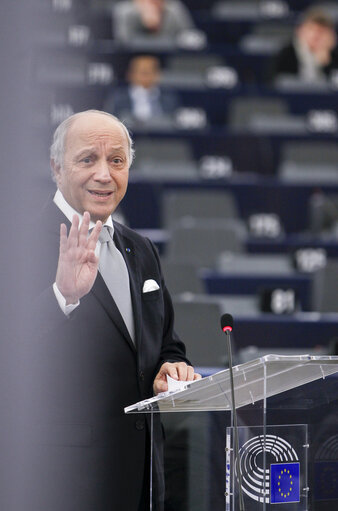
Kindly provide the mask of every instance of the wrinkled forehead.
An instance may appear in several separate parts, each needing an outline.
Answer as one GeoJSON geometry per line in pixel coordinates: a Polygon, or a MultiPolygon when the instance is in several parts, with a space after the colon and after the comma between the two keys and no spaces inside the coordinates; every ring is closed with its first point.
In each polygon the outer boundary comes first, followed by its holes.
{"type": "Polygon", "coordinates": [[[106,145],[123,147],[127,153],[129,149],[127,136],[121,124],[115,120],[107,116],[92,114],[88,114],[75,119],[68,130],[65,142],[65,151],[66,151],[81,147],[83,144],[93,146],[106,145]]]}

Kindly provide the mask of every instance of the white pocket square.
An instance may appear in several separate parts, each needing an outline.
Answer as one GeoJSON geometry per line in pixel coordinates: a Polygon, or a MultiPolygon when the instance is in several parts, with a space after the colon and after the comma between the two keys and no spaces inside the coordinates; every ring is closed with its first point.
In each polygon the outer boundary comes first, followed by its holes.
{"type": "Polygon", "coordinates": [[[159,286],[155,280],[151,279],[144,281],[143,289],[142,292],[145,293],[151,292],[159,289],[159,286]]]}

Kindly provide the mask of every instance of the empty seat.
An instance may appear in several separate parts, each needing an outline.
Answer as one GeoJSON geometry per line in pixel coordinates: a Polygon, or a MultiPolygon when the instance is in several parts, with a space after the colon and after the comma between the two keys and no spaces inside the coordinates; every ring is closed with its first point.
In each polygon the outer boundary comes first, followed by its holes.
{"type": "Polygon", "coordinates": [[[271,254],[267,255],[247,254],[232,254],[227,253],[221,255],[218,259],[217,268],[219,271],[233,275],[245,275],[249,274],[260,275],[289,275],[294,272],[292,267],[291,258],[285,255],[279,255],[271,254]]]}
{"type": "Polygon", "coordinates": [[[280,169],[280,177],[284,180],[289,182],[300,183],[328,184],[338,183],[338,167],[336,168],[322,164],[322,165],[311,164],[303,165],[297,165],[288,163],[284,163],[280,169]]]}
{"type": "Polygon", "coordinates": [[[293,27],[288,23],[260,23],[254,26],[252,33],[245,35],[240,42],[240,48],[244,51],[250,53],[255,53],[274,54],[292,39],[293,27]]]}
{"type": "Polygon", "coordinates": [[[205,84],[207,72],[212,67],[224,65],[222,58],[216,55],[176,55],[168,58],[167,64],[165,70],[163,70],[161,80],[162,85],[167,85],[179,87],[200,87],[205,84]]]}
{"type": "Polygon", "coordinates": [[[167,69],[173,71],[184,73],[197,73],[206,72],[209,67],[223,65],[223,61],[221,57],[217,55],[207,54],[200,54],[196,55],[192,54],[190,55],[176,55],[169,58],[167,62],[167,69]]]}
{"type": "Polygon", "coordinates": [[[193,364],[203,366],[222,366],[227,360],[225,339],[220,327],[220,319],[223,313],[229,313],[237,317],[257,317],[259,313],[258,301],[256,297],[248,296],[235,296],[219,297],[186,293],[175,297],[174,296],[173,301],[175,312],[175,323],[177,332],[185,343],[187,348],[187,352],[193,364]]]}
{"type": "Polygon", "coordinates": [[[299,142],[295,141],[286,143],[282,147],[281,155],[282,161],[290,161],[296,163],[314,163],[319,164],[323,163],[338,166],[338,147],[336,142],[324,141],[317,141],[299,142]]]}
{"type": "Polygon", "coordinates": [[[254,123],[257,118],[264,116],[273,120],[280,116],[286,116],[288,113],[288,106],[286,102],[278,98],[236,98],[231,103],[229,108],[228,121],[230,127],[237,129],[250,129],[252,123],[254,123]]]}
{"type": "MultiPolygon", "coordinates": [[[[160,114],[150,118],[145,121],[141,121],[135,118],[134,115],[128,112],[122,112],[118,115],[128,129],[135,133],[143,134],[146,133],[162,131],[168,131],[170,132],[176,129],[175,121],[172,115],[164,114],[160,114]]],[[[109,108],[106,109],[109,111],[109,108]]]]}
{"type": "Polygon", "coordinates": [[[197,189],[193,190],[182,190],[169,192],[164,195],[163,202],[163,223],[166,228],[172,226],[178,221],[184,218],[212,218],[225,219],[238,218],[238,208],[234,197],[230,192],[214,190],[204,190],[197,189]]]}
{"type": "Polygon", "coordinates": [[[225,251],[236,252],[238,253],[243,251],[246,234],[245,228],[242,224],[235,221],[218,221],[214,220],[206,221],[201,221],[192,220],[178,224],[172,229],[168,249],[167,256],[170,260],[192,262],[201,265],[213,265],[219,254],[225,251]]]}
{"type": "Polygon", "coordinates": [[[316,307],[319,312],[338,312],[338,261],[329,259],[325,267],[321,270],[318,273],[316,285],[317,307],[316,307]]]}
{"type": "Polygon", "coordinates": [[[133,171],[146,176],[156,178],[177,179],[181,178],[184,179],[197,177],[198,170],[193,158],[191,148],[188,142],[178,139],[152,139],[144,138],[137,140],[136,147],[136,158],[132,168],[133,171]]]}
{"type": "Polygon", "coordinates": [[[172,162],[190,162],[192,159],[192,153],[190,144],[180,139],[155,139],[143,138],[137,140],[136,148],[137,150],[137,164],[147,165],[148,164],[154,165],[158,161],[163,162],[167,161],[172,162]]]}
{"type": "Polygon", "coordinates": [[[241,20],[246,19],[251,19],[256,20],[260,17],[259,0],[242,0],[234,2],[221,0],[214,5],[212,9],[212,13],[216,19],[237,19],[241,20]]]}
{"type": "Polygon", "coordinates": [[[175,312],[175,328],[178,334],[185,343],[190,360],[194,365],[203,366],[224,366],[226,359],[226,346],[224,336],[220,327],[220,318],[222,314],[222,309],[220,303],[216,301],[209,301],[205,299],[197,302],[193,297],[187,300],[183,297],[174,297],[173,301],[175,312]]]}
{"type": "Polygon", "coordinates": [[[183,292],[200,293],[204,292],[203,284],[201,279],[198,274],[198,265],[187,262],[179,262],[163,260],[162,265],[163,273],[165,277],[166,284],[169,290],[172,295],[183,293],[183,292]]]}
{"type": "Polygon", "coordinates": [[[301,78],[301,77],[288,74],[280,74],[274,78],[274,84],[275,88],[281,91],[285,92],[310,93],[308,92],[316,93],[321,92],[321,93],[330,91],[330,85],[325,80],[321,81],[308,81],[301,78]]]}
{"type": "Polygon", "coordinates": [[[310,141],[312,142],[290,142],[284,145],[281,152],[281,160],[278,172],[281,178],[285,180],[299,182],[338,182],[338,149],[336,143],[332,142],[310,141]]]}

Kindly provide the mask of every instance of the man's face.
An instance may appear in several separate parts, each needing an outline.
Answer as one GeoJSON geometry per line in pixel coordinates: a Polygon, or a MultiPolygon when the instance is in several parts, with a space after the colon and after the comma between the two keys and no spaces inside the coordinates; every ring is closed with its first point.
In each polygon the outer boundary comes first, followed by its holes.
{"type": "Polygon", "coordinates": [[[126,193],[128,181],[129,167],[129,149],[127,137],[121,126],[115,120],[101,114],[89,113],[75,120],[68,131],[65,143],[64,161],[61,168],[54,164],[53,167],[58,187],[66,200],[73,208],[81,214],[88,210],[93,221],[100,220],[104,222],[116,208],[126,193]]]}
{"type": "Polygon", "coordinates": [[[157,9],[161,11],[165,8],[164,7],[165,0],[135,0],[135,3],[139,5],[142,8],[140,9],[152,8],[157,9]]]}
{"type": "Polygon", "coordinates": [[[148,89],[157,85],[160,77],[159,74],[159,64],[158,60],[154,57],[146,57],[136,57],[131,61],[128,73],[128,79],[131,84],[141,86],[148,89]]]}
{"type": "Polygon", "coordinates": [[[308,47],[309,51],[314,52],[319,51],[323,49],[327,50],[331,50],[334,45],[334,34],[332,30],[328,27],[320,24],[313,21],[308,21],[299,27],[299,37],[304,44],[308,47]],[[333,42],[331,44],[331,38],[333,42]]]}

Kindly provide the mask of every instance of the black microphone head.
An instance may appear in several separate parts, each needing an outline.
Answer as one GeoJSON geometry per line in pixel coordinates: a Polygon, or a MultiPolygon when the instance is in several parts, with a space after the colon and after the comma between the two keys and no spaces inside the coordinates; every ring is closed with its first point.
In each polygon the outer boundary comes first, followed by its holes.
{"type": "Polygon", "coordinates": [[[226,314],[228,313],[224,314],[223,314],[221,318],[221,327],[223,331],[229,330],[230,332],[233,328],[233,318],[231,314],[226,314]]]}

